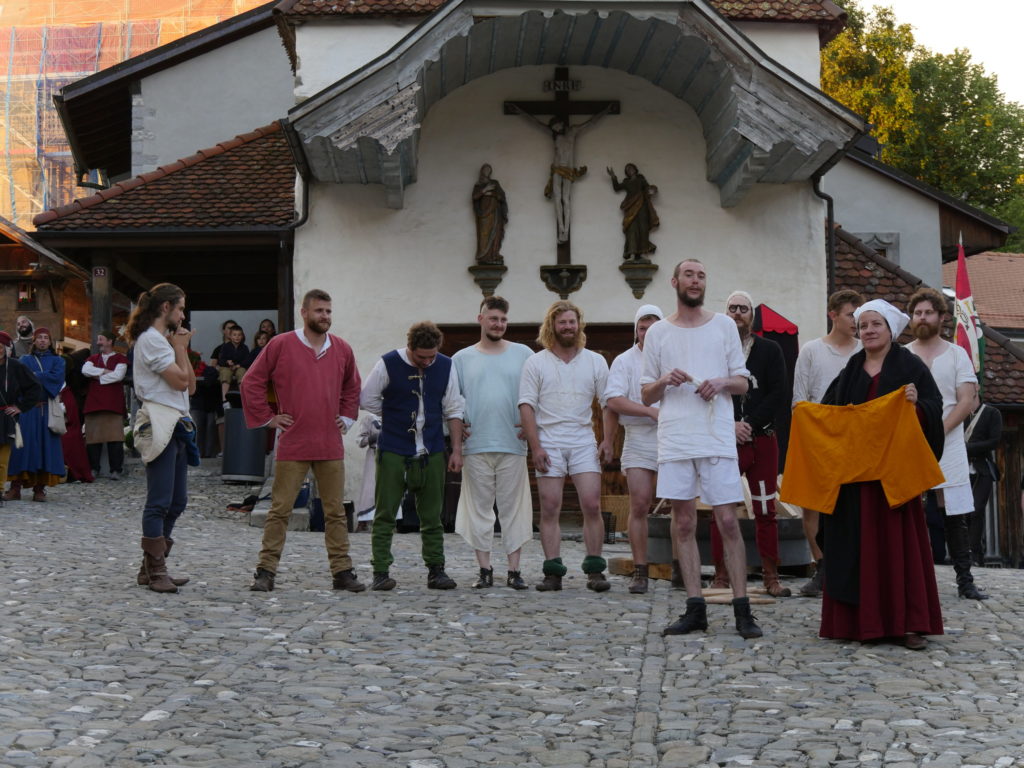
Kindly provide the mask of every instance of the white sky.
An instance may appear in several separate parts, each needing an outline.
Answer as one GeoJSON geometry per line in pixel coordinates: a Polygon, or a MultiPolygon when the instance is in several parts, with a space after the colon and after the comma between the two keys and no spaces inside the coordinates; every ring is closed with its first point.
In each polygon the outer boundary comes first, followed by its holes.
{"type": "Polygon", "coordinates": [[[1024,61],[1021,54],[1021,24],[1024,19],[1024,3],[1016,0],[878,0],[861,0],[860,5],[864,10],[879,5],[893,8],[897,21],[912,25],[916,42],[937,53],[952,53],[955,48],[966,48],[972,53],[972,60],[983,65],[988,73],[998,76],[999,87],[1009,100],[1024,104],[1024,61]]]}

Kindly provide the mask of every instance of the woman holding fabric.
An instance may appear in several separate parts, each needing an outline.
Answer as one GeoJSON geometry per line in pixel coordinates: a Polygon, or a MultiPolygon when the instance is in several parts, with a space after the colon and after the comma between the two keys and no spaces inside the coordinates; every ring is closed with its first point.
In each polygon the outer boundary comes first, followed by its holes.
{"type": "MultiPolygon", "coordinates": [[[[924,635],[944,632],[923,507],[919,496],[891,509],[880,481],[842,484],[833,514],[825,517],[825,583],[820,637],[862,640],[893,637],[916,651],[927,646],[924,635]]],[[[916,405],[916,413],[929,447],[940,456],[944,440],[941,395],[926,365],[894,341],[909,323],[909,317],[884,300],[876,299],[859,306],[854,315],[863,349],[855,353],[824,396],[823,403],[833,405],[855,405],[879,398],[904,387],[906,400],[916,405]]],[[[903,457],[903,461],[916,462],[915,456],[903,457]]],[[[859,446],[850,444],[851,453],[859,446]]]]}
{"type": "Polygon", "coordinates": [[[60,434],[53,433],[48,426],[50,399],[58,397],[65,383],[65,364],[63,359],[54,353],[49,330],[43,326],[34,330],[32,353],[19,358],[19,362],[32,373],[42,386],[38,402],[18,417],[23,440],[23,447],[12,452],[8,470],[11,487],[4,496],[4,500],[21,500],[21,487],[30,485],[33,489],[33,501],[46,502],[46,487],[58,484],[66,472],[60,434]]]}

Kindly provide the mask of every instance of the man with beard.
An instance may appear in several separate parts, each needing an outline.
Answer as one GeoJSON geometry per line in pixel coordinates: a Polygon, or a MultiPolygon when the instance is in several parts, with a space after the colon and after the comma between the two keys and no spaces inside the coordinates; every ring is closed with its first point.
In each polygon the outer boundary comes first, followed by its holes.
{"type": "Polygon", "coordinates": [[[30,319],[26,316],[22,315],[16,319],[16,337],[14,341],[14,356],[18,358],[31,354],[34,341],[34,325],[30,319]]]}
{"type": "Polygon", "coordinates": [[[737,325],[726,316],[703,309],[707,278],[704,265],[697,259],[685,259],[676,265],[671,282],[677,294],[677,312],[649,329],[645,342],[642,399],[645,405],[659,403],[657,496],[672,500],[673,531],[688,597],[684,615],[663,630],[663,635],[684,634],[708,628],[706,604],[701,592],[700,559],[696,539],[698,495],[713,508],[714,519],[724,540],[725,563],[734,595],[732,602],[737,632],[744,638],[761,637],[762,631],[755,621],[746,592],[746,553],[734,507],[744,499],[737,461],[736,431],[732,395],[744,395],[750,387],[737,325]]]}
{"type": "Polygon", "coordinates": [[[311,469],[316,479],[324,509],[325,542],[334,589],[360,593],[365,587],[356,576],[349,553],[347,522],[343,506],[344,474],[342,434],[353,424],[358,414],[360,379],[351,347],[338,336],[328,333],[332,320],[331,296],[316,288],[305,294],[300,312],[304,325],[292,333],[282,333],[272,338],[242,380],[240,389],[248,428],[272,427],[278,430],[276,461],[271,505],[265,522],[261,550],[251,591],[269,592],[274,589],[277,570],[285,542],[288,520],[301,485],[311,469]],[[277,412],[272,411],[266,396],[271,385],[276,395],[277,412]]]}
{"type": "Polygon", "coordinates": [[[946,543],[955,570],[959,597],[976,600],[987,599],[988,595],[978,589],[973,580],[969,539],[969,519],[974,506],[963,427],[963,423],[977,405],[977,380],[971,360],[963,349],[942,339],[940,335],[942,321],[947,309],[947,301],[941,293],[929,287],[922,287],[913,294],[908,303],[908,313],[911,317],[911,330],[916,339],[906,346],[928,366],[942,396],[945,442],[940,464],[946,482],[936,486],[940,517],[944,519],[946,543]]]}
{"type": "MultiPolygon", "coordinates": [[[[827,311],[831,326],[830,331],[823,337],[810,341],[802,347],[795,367],[792,405],[802,402],[820,403],[830,385],[842,371],[852,355],[861,350],[861,344],[856,335],[855,311],[863,302],[863,298],[856,291],[845,289],[832,294],[827,301],[827,311]]],[[[800,596],[821,597],[824,574],[823,552],[817,540],[820,514],[817,510],[803,509],[803,525],[805,537],[816,565],[814,576],[799,589],[800,596]]]]}
{"type": "Polygon", "coordinates": [[[498,295],[483,299],[477,320],[481,328],[480,342],[461,350],[452,357],[465,403],[465,422],[472,432],[463,443],[463,477],[456,517],[455,529],[475,551],[480,574],[473,588],[493,587],[493,569],[490,558],[493,539],[496,506],[501,525],[502,543],[508,559],[507,586],[520,590],[528,588],[519,571],[521,545],[532,538],[532,503],[526,464],[526,445],[520,436],[520,419],[517,405],[522,367],[533,352],[526,345],[506,341],[508,302],[498,295]]]}
{"type": "MultiPolygon", "coordinates": [[[[734,291],[726,301],[728,315],[736,324],[752,386],[745,395],[733,397],[736,439],[740,473],[747,477],[755,523],[756,542],[761,561],[763,581],[766,590],[772,597],[788,597],[792,592],[780,584],[778,570],[779,561],[778,532],[775,504],[778,472],[778,446],[775,434],[775,417],[786,401],[786,369],[782,349],[773,341],[752,334],[753,306],[751,295],[744,291],[734,291]]],[[[712,520],[711,539],[715,573],[712,588],[729,588],[730,579],[724,563],[722,541],[717,525],[712,520]]]]}
{"type": "Polygon", "coordinates": [[[628,589],[631,594],[645,594],[648,589],[648,566],[647,562],[648,516],[653,495],[657,469],[657,432],[658,410],[656,406],[646,406],[641,402],[640,385],[643,363],[643,352],[646,335],[649,328],[665,317],[659,307],[649,304],[639,307],[635,314],[634,326],[636,342],[634,346],[614,359],[610,368],[605,396],[607,403],[604,421],[605,434],[612,440],[620,423],[624,426],[625,436],[620,464],[622,471],[626,476],[630,502],[628,531],[634,570],[628,589]]]}
{"type": "Polygon", "coordinates": [[[376,507],[371,535],[373,578],[371,590],[388,592],[398,585],[388,572],[394,558],[391,549],[397,512],[407,491],[414,494],[419,518],[423,560],[428,569],[427,588],[453,590],[457,585],[445,572],[443,528],[441,520],[445,473],[445,451],[444,425],[448,425],[452,450],[447,466],[449,471],[460,472],[462,467],[462,434],[463,400],[459,392],[458,380],[451,358],[439,353],[444,336],[435,324],[429,321],[415,324],[407,331],[407,348],[391,350],[378,360],[368,377],[360,397],[362,409],[381,417],[376,484],[376,507]]]}
{"type": "Polygon", "coordinates": [[[600,462],[610,461],[612,454],[610,435],[597,447],[592,422],[592,405],[595,398],[603,399],[609,368],[602,356],[585,348],[586,339],[582,311],[570,301],[557,301],[548,309],[537,340],[545,348],[530,357],[523,366],[518,404],[524,432],[529,445],[536,474],[541,511],[540,532],[544,554],[543,581],[535,587],[540,591],[556,591],[562,589],[562,578],[567,571],[560,556],[561,533],[559,521],[566,475],[571,477],[577,491],[583,516],[583,536],[586,554],[581,568],[587,576],[587,588],[597,592],[606,591],[611,587],[605,576],[606,562],[601,555],[605,532],[600,510],[601,476],[600,462]]]}

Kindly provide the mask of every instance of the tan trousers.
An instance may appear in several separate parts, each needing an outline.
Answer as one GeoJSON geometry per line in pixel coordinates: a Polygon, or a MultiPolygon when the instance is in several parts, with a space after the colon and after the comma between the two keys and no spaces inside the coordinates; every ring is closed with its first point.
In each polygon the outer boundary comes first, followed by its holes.
{"type": "Polygon", "coordinates": [[[1,488],[8,478],[7,472],[13,444],[0,445],[0,486],[1,488]]]}
{"type": "Polygon", "coordinates": [[[352,568],[352,561],[349,555],[347,521],[342,502],[344,487],[344,470],[343,459],[320,461],[277,461],[273,486],[271,506],[265,524],[258,567],[276,573],[285,542],[288,523],[296,497],[309,470],[314,472],[322,502],[325,524],[325,544],[332,575],[352,568]]]}

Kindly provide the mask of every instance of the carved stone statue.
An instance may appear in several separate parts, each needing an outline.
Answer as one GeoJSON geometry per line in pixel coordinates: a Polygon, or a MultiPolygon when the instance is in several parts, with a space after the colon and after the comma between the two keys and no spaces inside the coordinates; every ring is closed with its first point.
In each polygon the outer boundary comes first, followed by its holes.
{"type": "Polygon", "coordinates": [[[554,117],[547,123],[521,110],[517,112],[550,132],[554,143],[554,155],[549,179],[544,195],[553,201],[555,209],[557,243],[566,243],[569,239],[571,212],[572,183],[587,173],[587,166],[575,167],[575,141],[580,132],[610,111],[610,106],[581,123],[573,125],[559,117],[554,117]]]}
{"type": "Polygon", "coordinates": [[[473,189],[472,195],[473,211],[476,219],[477,241],[475,259],[477,264],[504,264],[503,257],[500,252],[508,219],[508,208],[506,196],[499,182],[491,178],[492,168],[488,163],[480,167],[479,177],[473,189]]]}
{"type": "Polygon", "coordinates": [[[607,171],[611,178],[613,189],[618,192],[625,191],[627,195],[619,207],[623,213],[622,229],[625,236],[623,255],[624,261],[647,261],[646,256],[656,251],[656,245],[650,242],[650,232],[659,226],[660,222],[651,199],[657,192],[657,187],[648,184],[644,176],[639,173],[635,164],[629,163],[624,168],[625,177],[620,183],[612,168],[608,166],[607,171]]]}

